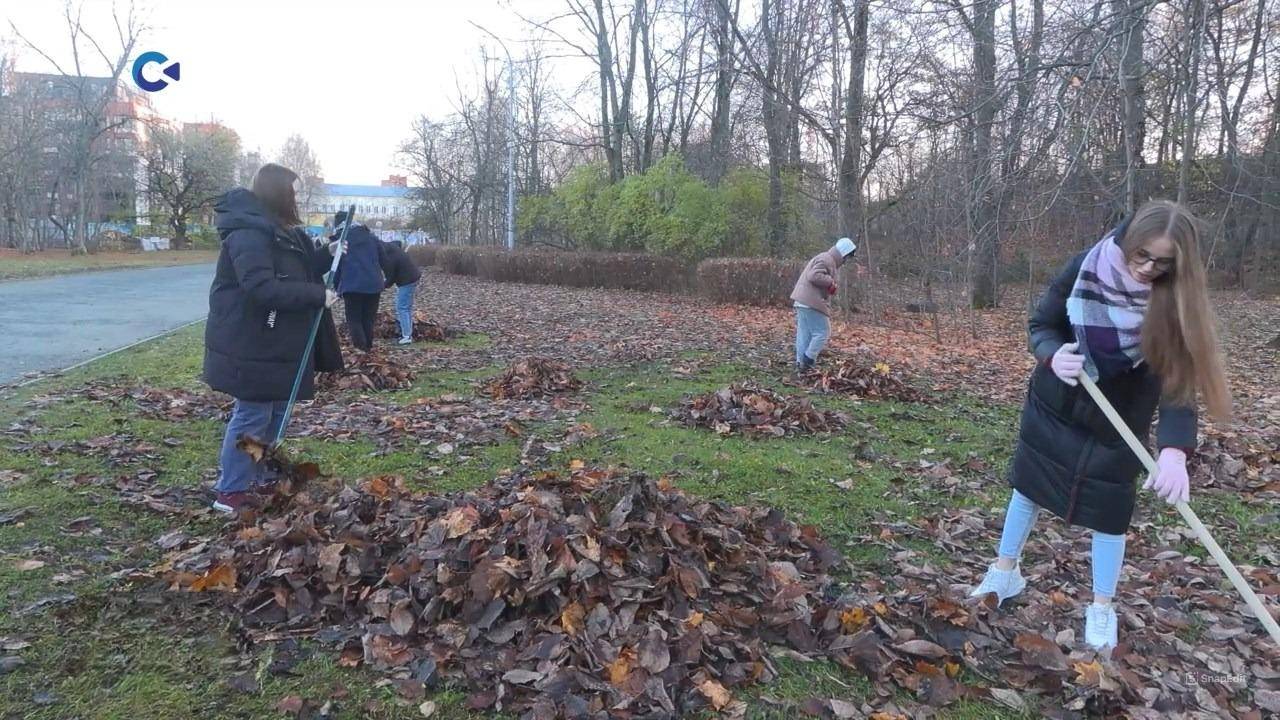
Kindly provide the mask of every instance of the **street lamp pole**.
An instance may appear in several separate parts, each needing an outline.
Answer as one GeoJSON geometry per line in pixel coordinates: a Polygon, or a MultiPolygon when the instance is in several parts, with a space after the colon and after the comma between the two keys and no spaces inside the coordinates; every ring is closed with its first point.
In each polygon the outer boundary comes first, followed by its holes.
{"type": "Polygon", "coordinates": [[[517,114],[517,107],[515,91],[515,64],[510,52],[503,40],[491,31],[471,21],[471,25],[497,41],[507,58],[508,84],[508,101],[510,105],[510,112],[508,132],[507,193],[507,227],[506,248],[512,251],[515,247],[515,216],[516,208],[515,185],[516,134],[517,114]]]}
{"type": "Polygon", "coordinates": [[[508,100],[511,110],[510,114],[508,138],[508,177],[507,218],[507,250],[515,250],[515,209],[516,205],[515,190],[515,175],[517,107],[515,92],[515,74],[514,65],[508,51],[508,85],[509,95],[508,100]]]}

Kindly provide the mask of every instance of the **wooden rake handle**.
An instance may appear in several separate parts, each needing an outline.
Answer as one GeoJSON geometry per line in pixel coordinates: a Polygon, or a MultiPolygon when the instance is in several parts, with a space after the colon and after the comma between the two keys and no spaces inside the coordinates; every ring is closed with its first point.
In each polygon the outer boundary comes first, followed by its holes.
{"type": "MultiPolygon", "coordinates": [[[[1280,627],[1267,609],[1191,508],[1184,502],[1180,501],[1175,504],[1176,509],[1228,578],[1276,644],[1280,646],[1280,627]]],[[[1156,461],[1144,445],[1140,442],[1097,386],[1084,372],[1077,377],[1086,390],[1149,472],[1154,476],[1158,471],[1156,461]]]]}

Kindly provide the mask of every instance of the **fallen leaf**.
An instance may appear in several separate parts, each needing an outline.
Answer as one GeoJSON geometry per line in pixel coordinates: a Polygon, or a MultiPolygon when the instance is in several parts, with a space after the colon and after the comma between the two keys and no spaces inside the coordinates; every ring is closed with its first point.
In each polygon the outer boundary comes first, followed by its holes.
{"type": "Polygon", "coordinates": [[[729,704],[732,698],[729,692],[719,683],[711,679],[707,679],[698,685],[698,690],[708,699],[714,710],[721,710],[729,704]]]}
{"type": "Polygon", "coordinates": [[[940,646],[927,640],[916,639],[904,642],[893,646],[894,648],[912,655],[935,659],[939,659],[947,656],[948,652],[940,646]]]}
{"type": "Polygon", "coordinates": [[[191,583],[190,590],[194,592],[215,591],[235,591],[236,571],[231,565],[223,563],[211,568],[208,572],[191,583]]]}
{"type": "Polygon", "coordinates": [[[989,691],[992,697],[998,704],[1018,712],[1022,712],[1025,708],[1025,704],[1020,694],[1013,690],[1004,688],[991,688],[989,691]]]}
{"type": "Polygon", "coordinates": [[[837,720],[851,720],[863,717],[861,710],[857,704],[837,699],[830,699],[829,705],[832,712],[837,720]]]}
{"type": "Polygon", "coordinates": [[[578,602],[574,602],[565,607],[561,614],[561,624],[566,633],[570,635],[576,635],[583,629],[583,622],[586,614],[584,608],[578,602]]]}
{"type": "Polygon", "coordinates": [[[634,667],[635,653],[631,648],[623,648],[619,653],[617,658],[612,662],[607,665],[607,671],[609,678],[609,682],[616,687],[622,686],[626,681],[634,667]]]}

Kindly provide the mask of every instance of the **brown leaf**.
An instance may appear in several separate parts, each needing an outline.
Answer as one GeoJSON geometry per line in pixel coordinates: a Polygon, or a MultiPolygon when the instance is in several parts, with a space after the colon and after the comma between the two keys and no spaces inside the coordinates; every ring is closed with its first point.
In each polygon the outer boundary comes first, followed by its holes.
{"type": "Polygon", "coordinates": [[[1025,710],[1025,704],[1020,694],[1013,690],[1002,688],[991,688],[989,691],[993,699],[999,704],[1017,712],[1021,712],[1025,710]]]}
{"type": "Polygon", "coordinates": [[[338,664],[343,667],[358,667],[363,658],[363,650],[358,646],[354,646],[345,647],[339,657],[338,664]]]}
{"type": "Polygon", "coordinates": [[[393,609],[389,618],[389,622],[393,630],[399,635],[408,635],[413,629],[415,620],[413,612],[409,609],[409,601],[404,601],[393,609]]]}
{"type": "Polygon", "coordinates": [[[452,509],[444,518],[448,539],[458,538],[470,532],[479,521],[479,512],[472,506],[463,506],[452,509]]]}
{"type": "Polygon", "coordinates": [[[534,671],[523,669],[514,669],[505,673],[502,677],[503,681],[515,684],[527,684],[535,682],[542,679],[545,675],[541,672],[534,671]]]}
{"type": "Polygon", "coordinates": [[[832,712],[837,720],[853,720],[864,717],[858,705],[854,703],[838,699],[830,699],[829,705],[832,712]]]}
{"type": "Polygon", "coordinates": [[[841,612],[840,617],[842,628],[846,634],[851,634],[865,627],[869,623],[869,618],[866,612],[860,607],[856,607],[841,612]]]}
{"type": "Polygon", "coordinates": [[[194,592],[215,591],[234,591],[236,582],[236,571],[232,565],[223,563],[215,566],[203,575],[192,582],[189,589],[194,592]]]}
{"type": "Polygon", "coordinates": [[[623,648],[619,653],[617,658],[606,666],[609,682],[616,687],[620,687],[625,684],[634,666],[636,655],[634,651],[630,648],[623,648]]]}
{"type": "Polygon", "coordinates": [[[654,675],[662,673],[670,665],[670,656],[667,642],[660,631],[656,626],[652,626],[644,640],[639,644],[639,664],[654,675]]]}
{"type": "Polygon", "coordinates": [[[299,715],[307,702],[301,697],[296,695],[290,695],[282,698],[276,704],[275,709],[279,712],[291,715],[299,715]]]}
{"type": "Polygon", "coordinates": [[[268,445],[262,441],[250,436],[245,435],[240,438],[237,443],[237,448],[248,454],[254,463],[261,463],[268,453],[268,445]]]}
{"type": "Polygon", "coordinates": [[[576,635],[583,629],[583,625],[586,614],[585,610],[581,604],[574,602],[566,606],[562,612],[560,618],[562,627],[568,635],[576,635]]]}
{"type": "Polygon", "coordinates": [[[1055,642],[1042,636],[1029,633],[1019,633],[1014,640],[1014,646],[1021,651],[1023,660],[1026,664],[1046,670],[1063,671],[1067,670],[1067,659],[1055,642]]]}
{"type": "Polygon", "coordinates": [[[913,655],[935,659],[939,659],[947,656],[948,652],[940,646],[930,641],[919,639],[904,642],[892,647],[906,653],[913,655]]]}
{"type": "Polygon", "coordinates": [[[712,679],[707,679],[698,685],[698,690],[707,698],[714,710],[721,710],[729,704],[732,698],[730,693],[719,683],[712,679]]]}

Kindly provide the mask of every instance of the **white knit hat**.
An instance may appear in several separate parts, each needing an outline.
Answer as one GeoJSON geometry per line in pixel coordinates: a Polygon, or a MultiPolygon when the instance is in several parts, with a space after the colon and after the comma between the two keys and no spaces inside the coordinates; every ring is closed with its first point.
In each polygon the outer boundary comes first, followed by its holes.
{"type": "Polygon", "coordinates": [[[857,250],[857,246],[851,238],[843,237],[838,240],[835,246],[837,250],[843,257],[847,257],[851,255],[857,250]]]}

